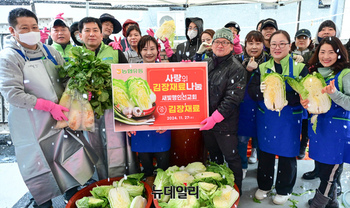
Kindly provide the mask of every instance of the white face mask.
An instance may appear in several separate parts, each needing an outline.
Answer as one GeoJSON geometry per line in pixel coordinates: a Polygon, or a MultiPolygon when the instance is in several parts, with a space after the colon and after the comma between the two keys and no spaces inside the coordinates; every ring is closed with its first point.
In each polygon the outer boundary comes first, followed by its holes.
{"type": "Polygon", "coordinates": [[[30,33],[19,34],[19,40],[24,43],[28,45],[35,45],[39,42],[41,38],[40,36],[40,32],[28,32],[30,33]]]}
{"type": "Polygon", "coordinates": [[[198,32],[199,31],[192,30],[188,30],[187,34],[188,36],[191,40],[197,36],[198,32]]]}
{"type": "Polygon", "coordinates": [[[83,44],[83,42],[80,38],[79,34],[75,35],[76,40],[81,43],[83,44]]]}

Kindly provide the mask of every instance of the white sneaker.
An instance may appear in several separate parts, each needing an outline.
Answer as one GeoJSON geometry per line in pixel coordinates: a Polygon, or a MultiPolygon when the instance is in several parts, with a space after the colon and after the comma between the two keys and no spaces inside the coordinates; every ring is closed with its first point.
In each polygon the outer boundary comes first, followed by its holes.
{"type": "Polygon", "coordinates": [[[256,148],[252,148],[251,151],[251,155],[248,160],[249,163],[252,164],[256,163],[257,161],[257,149],[256,148]]]}
{"type": "Polygon", "coordinates": [[[245,179],[247,171],[247,169],[242,169],[243,174],[242,179],[245,179]]]}
{"type": "Polygon", "coordinates": [[[258,189],[255,193],[255,198],[259,200],[262,200],[267,197],[267,193],[270,191],[264,191],[260,189],[258,189]]]}
{"type": "Polygon", "coordinates": [[[291,194],[286,195],[282,195],[276,194],[276,195],[273,200],[273,203],[277,205],[282,205],[286,202],[287,202],[291,195],[291,194]]]}

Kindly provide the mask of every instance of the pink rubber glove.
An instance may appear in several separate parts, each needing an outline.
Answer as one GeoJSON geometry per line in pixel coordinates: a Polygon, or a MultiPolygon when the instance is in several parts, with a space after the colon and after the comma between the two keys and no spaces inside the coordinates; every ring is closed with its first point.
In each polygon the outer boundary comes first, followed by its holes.
{"type": "Polygon", "coordinates": [[[126,51],[130,50],[129,49],[127,41],[127,38],[124,39],[125,43],[125,48],[126,46],[125,51],[126,51]]]}
{"type": "Polygon", "coordinates": [[[123,51],[123,48],[121,44],[121,38],[120,36],[118,41],[115,36],[114,38],[115,42],[113,42],[109,43],[109,47],[110,45],[114,50],[118,50],[118,49],[122,51],[123,51]]]}
{"type": "Polygon", "coordinates": [[[168,58],[169,57],[170,58],[173,54],[173,52],[169,43],[169,42],[168,38],[165,37],[166,40],[164,41],[162,41],[164,45],[166,54],[168,58]]]}
{"type": "Polygon", "coordinates": [[[241,54],[243,52],[242,47],[240,44],[240,42],[239,35],[234,35],[234,50],[235,54],[241,54]]]}
{"type": "Polygon", "coordinates": [[[51,31],[46,28],[48,27],[44,27],[44,29],[42,30],[40,30],[40,34],[41,38],[40,41],[43,43],[45,43],[49,36],[48,33],[49,32],[51,31]]]}
{"type": "MultiPolygon", "coordinates": [[[[158,45],[158,55],[157,56],[158,62],[161,62],[161,55],[160,57],[161,46],[159,42],[158,45]]],[[[157,41],[158,43],[158,38],[157,41]]]]}
{"type": "Polygon", "coordinates": [[[35,107],[33,109],[46,111],[51,113],[52,117],[56,120],[60,120],[64,119],[64,120],[68,121],[68,119],[64,114],[62,111],[69,111],[69,109],[55,103],[51,101],[39,98],[38,97],[35,107]]]}
{"type": "Polygon", "coordinates": [[[150,28],[145,32],[149,33],[147,34],[153,37],[154,37],[154,31],[150,28]]]}
{"type": "Polygon", "coordinates": [[[200,124],[204,124],[204,126],[200,128],[200,131],[204,130],[208,130],[212,129],[215,125],[217,123],[221,122],[224,118],[218,111],[217,109],[211,116],[203,120],[200,124]]]}
{"type": "Polygon", "coordinates": [[[88,92],[88,101],[91,101],[92,95],[92,94],[89,90],[88,92]]]}
{"type": "Polygon", "coordinates": [[[59,19],[63,20],[65,19],[61,16],[65,13],[59,13],[55,18],[55,19],[59,19]]]}

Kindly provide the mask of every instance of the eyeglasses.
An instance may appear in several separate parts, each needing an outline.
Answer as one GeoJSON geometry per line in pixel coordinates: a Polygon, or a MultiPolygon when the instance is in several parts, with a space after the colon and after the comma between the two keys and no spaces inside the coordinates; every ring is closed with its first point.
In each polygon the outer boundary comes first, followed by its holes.
{"type": "Polygon", "coordinates": [[[271,43],[270,48],[273,49],[277,48],[278,45],[280,49],[286,48],[284,47],[290,43],[286,43],[274,44],[276,43],[272,44],[271,43]]]}
{"type": "Polygon", "coordinates": [[[223,42],[218,41],[214,41],[213,44],[214,45],[219,46],[221,44],[223,46],[227,46],[231,43],[228,41],[221,41],[223,42]]]}

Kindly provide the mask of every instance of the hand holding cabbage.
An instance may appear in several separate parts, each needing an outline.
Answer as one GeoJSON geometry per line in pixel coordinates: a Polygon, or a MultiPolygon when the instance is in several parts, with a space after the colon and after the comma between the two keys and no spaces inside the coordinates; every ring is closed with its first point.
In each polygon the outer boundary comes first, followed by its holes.
{"type": "MultiPolygon", "coordinates": [[[[310,114],[314,114],[311,119],[311,121],[313,124],[312,128],[316,133],[317,119],[317,115],[322,114],[328,112],[331,106],[331,99],[327,93],[335,89],[335,85],[333,89],[332,82],[328,87],[325,81],[321,74],[315,72],[312,74],[310,74],[300,80],[299,79],[287,78],[288,83],[294,90],[300,94],[301,99],[301,103],[304,108],[307,109],[310,114]]],[[[334,86],[334,81],[333,84],[334,86]]]]}

